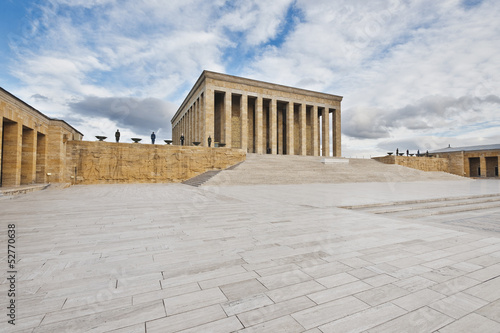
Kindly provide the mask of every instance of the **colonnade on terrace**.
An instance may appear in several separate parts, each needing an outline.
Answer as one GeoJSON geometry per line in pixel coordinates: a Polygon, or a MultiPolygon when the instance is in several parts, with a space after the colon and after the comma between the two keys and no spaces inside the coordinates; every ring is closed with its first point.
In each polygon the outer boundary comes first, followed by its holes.
{"type": "Polygon", "coordinates": [[[184,136],[184,145],[195,145],[208,146],[210,140],[212,146],[224,146],[230,148],[239,148],[251,153],[323,156],[341,156],[341,96],[327,94],[211,72],[204,71],[172,119],[173,144],[181,144],[181,136],[184,136]]]}

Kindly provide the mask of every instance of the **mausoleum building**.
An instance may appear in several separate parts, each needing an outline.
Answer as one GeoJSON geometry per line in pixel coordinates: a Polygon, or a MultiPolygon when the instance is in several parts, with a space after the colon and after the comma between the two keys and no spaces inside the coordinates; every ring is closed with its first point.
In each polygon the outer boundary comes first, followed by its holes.
{"type": "Polygon", "coordinates": [[[314,156],[330,156],[330,152],[337,157],[341,157],[341,96],[312,91],[207,71],[204,71],[195,84],[172,119],[172,132],[174,144],[181,144],[181,136],[184,136],[184,145],[195,145],[208,146],[210,141],[212,146],[222,146],[241,149],[246,152],[262,154],[309,155],[314,156]]]}

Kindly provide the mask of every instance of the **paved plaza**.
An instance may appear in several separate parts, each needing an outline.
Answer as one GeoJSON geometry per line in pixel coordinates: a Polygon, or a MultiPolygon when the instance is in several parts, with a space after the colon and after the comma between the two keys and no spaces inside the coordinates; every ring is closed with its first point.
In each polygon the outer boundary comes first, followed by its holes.
{"type": "Polygon", "coordinates": [[[274,185],[214,186],[195,187],[178,184],[97,185],[43,190],[14,197],[0,197],[2,293],[0,332],[236,332],[462,332],[500,332],[500,181],[462,179],[441,181],[274,185]],[[15,223],[16,241],[16,326],[7,324],[7,227],[15,223]]]}

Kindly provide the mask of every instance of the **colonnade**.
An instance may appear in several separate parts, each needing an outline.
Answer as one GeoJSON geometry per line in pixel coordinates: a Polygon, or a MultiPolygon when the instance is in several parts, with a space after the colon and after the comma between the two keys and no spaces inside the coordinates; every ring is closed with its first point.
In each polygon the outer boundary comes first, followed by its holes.
{"type": "Polygon", "coordinates": [[[316,103],[297,99],[293,99],[235,91],[207,87],[196,96],[190,99],[191,103],[175,116],[172,123],[173,144],[180,144],[181,134],[184,138],[184,145],[192,146],[194,142],[199,142],[203,146],[207,146],[209,137],[213,145],[222,145],[231,148],[239,148],[251,153],[324,156],[341,156],[340,137],[340,102],[335,104],[316,103]]]}

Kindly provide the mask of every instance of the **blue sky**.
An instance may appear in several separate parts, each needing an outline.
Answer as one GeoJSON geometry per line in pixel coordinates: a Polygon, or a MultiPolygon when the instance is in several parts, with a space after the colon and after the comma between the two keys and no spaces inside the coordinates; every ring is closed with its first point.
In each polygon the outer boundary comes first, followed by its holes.
{"type": "Polygon", "coordinates": [[[204,69],[344,96],[342,107],[343,156],[366,157],[383,154],[396,148],[425,151],[443,147],[500,143],[500,56],[500,2],[493,0],[381,0],[375,1],[353,0],[249,0],[243,1],[205,0],[5,0],[0,3],[0,60],[0,85],[47,115],[64,119],[84,133],[86,140],[94,140],[94,136],[103,134],[111,136],[118,127],[125,137],[146,136],[154,130],[162,140],[171,137],[170,120],[191,87],[204,69]]]}

